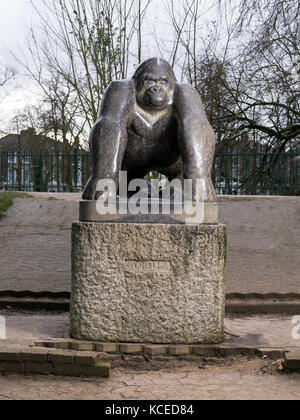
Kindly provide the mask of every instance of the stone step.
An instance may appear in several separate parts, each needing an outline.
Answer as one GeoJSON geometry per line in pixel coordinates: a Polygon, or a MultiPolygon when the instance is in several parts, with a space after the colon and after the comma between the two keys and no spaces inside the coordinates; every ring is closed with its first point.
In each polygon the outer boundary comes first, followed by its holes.
{"type": "Polygon", "coordinates": [[[101,353],[84,351],[78,352],[70,350],[41,347],[40,348],[34,347],[19,346],[9,347],[0,347],[0,373],[48,374],[67,376],[86,376],[108,378],[110,375],[110,364],[103,360],[103,356],[101,353]]]}
{"type": "Polygon", "coordinates": [[[285,355],[284,362],[284,366],[289,369],[295,370],[299,370],[300,372],[300,350],[294,350],[296,351],[287,352],[285,355]]]}
{"type": "Polygon", "coordinates": [[[61,349],[74,349],[78,352],[84,352],[88,351],[101,352],[103,358],[107,355],[108,360],[110,355],[114,354],[127,355],[144,355],[145,357],[166,356],[176,356],[181,357],[188,356],[211,357],[228,357],[237,355],[250,356],[264,356],[273,359],[278,359],[284,357],[286,349],[282,348],[268,347],[257,347],[253,346],[229,344],[223,345],[206,345],[202,344],[198,345],[183,345],[155,344],[155,345],[135,343],[103,343],[88,341],[81,341],[69,339],[59,339],[48,341],[36,341],[35,346],[39,347],[61,349]]]}

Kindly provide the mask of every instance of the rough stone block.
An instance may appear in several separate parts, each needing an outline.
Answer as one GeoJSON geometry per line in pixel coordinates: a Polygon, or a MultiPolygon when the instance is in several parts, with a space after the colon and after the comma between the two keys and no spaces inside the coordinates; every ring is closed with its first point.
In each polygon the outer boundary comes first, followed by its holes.
{"type": "Polygon", "coordinates": [[[74,364],[76,363],[71,364],[61,363],[55,362],[53,368],[53,373],[54,375],[69,376],[80,376],[81,374],[81,369],[80,365],[74,364]]]}
{"type": "Polygon", "coordinates": [[[128,344],[120,344],[120,352],[126,354],[130,354],[143,353],[143,345],[139,344],[130,343],[128,344]]]}
{"type": "Polygon", "coordinates": [[[71,344],[71,348],[72,350],[81,351],[93,351],[93,343],[91,342],[87,342],[82,341],[78,342],[72,342],[71,344]]]}
{"type": "Polygon", "coordinates": [[[107,342],[186,344],[210,344],[222,342],[224,337],[225,288],[224,276],[226,245],[226,229],[224,225],[212,224],[193,225],[177,224],[84,223],[73,223],[72,247],[71,338],[107,342]]]}
{"type": "Polygon", "coordinates": [[[53,349],[54,350],[50,350],[48,354],[48,360],[49,362],[58,363],[64,363],[68,364],[70,363],[74,363],[75,359],[75,353],[69,352],[65,350],[53,349]]]}
{"type": "Polygon", "coordinates": [[[16,362],[10,361],[6,361],[8,362],[1,361],[0,364],[0,372],[19,373],[24,373],[24,363],[20,361],[16,362]]]}
{"type": "Polygon", "coordinates": [[[20,352],[22,351],[22,347],[18,348],[20,349],[15,349],[11,350],[7,349],[1,349],[0,352],[0,362],[11,361],[20,361],[20,352]]]}
{"type": "Polygon", "coordinates": [[[120,347],[118,343],[96,343],[95,346],[95,351],[110,353],[117,353],[120,351],[120,347]]]}
{"type": "Polygon", "coordinates": [[[34,362],[47,362],[48,354],[49,349],[43,348],[38,349],[34,348],[29,348],[31,349],[23,349],[20,353],[20,359],[25,362],[29,361],[34,362]]]}
{"type": "Polygon", "coordinates": [[[25,373],[42,374],[52,374],[53,372],[53,366],[51,363],[47,362],[31,362],[27,361],[29,362],[25,362],[24,366],[24,371],[25,373]]]}
{"type": "Polygon", "coordinates": [[[36,341],[34,344],[35,346],[40,347],[44,347],[58,349],[64,349],[66,350],[71,348],[72,346],[73,340],[67,339],[59,339],[61,340],[45,341],[36,341]]]}
{"type": "Polygon", "coordinates": [[[97,366],[80,366],[82,376],[92,376],[105,378],[109,378],[110,374],[110,364],[108,363],[100,363],[102,364],[97,364],[97,366]]]}
{"type": "Polygon", "coordinates": [[[286,368],[295,369],[300,369],[300,350],[296,351],[294,351],[286,353],[285,356],[285,360],[284,364],[286,368]]]}
{"type": "Polygon", "coordinates": [[[44,342],[44,345],[42,347],[52,348],[56,348],[56,342],[54,341],[47,341],[49,342],[44,342]]]}
{"type": "Polygon", "coordinates": [[[177,346],[169,346],[168,349],[168,354],[173,356],[186,355],[191,354],[192,352],[192,346],[184,346],[181,345],[177,346]]]}
{"type": "Polygon", "coordinates": [[[214,357],[215,355],[215,350],[214,346],[196,345],[194,346],[193,347],[193,352],[195,355],[207,357],[214,357]]]}
{"type": "Polygon", "coordinates": [[[144,354],[147,355],[155,356],[167,354],[167,350],[168,350],[167,346],[166,346],[149,345],[145,346],[144,347],[144,354]]]}
{"type": "Polygon", "coordinates": [[[63,340],[59,341],[55,341],[54,346],[54,348],[59,349],[65,350],[70,349],[72,345],[72,341],[68,340],[63,340]]]}
{"type": "Polygon", "coordinates": [[[100,361],[100,364],[103,360],[103,355],[105,358],[106,354],[99,353],[93,352],[78,352],[75,357],[75,363],[77,364],[91,366],[96,366],[100,361]]]}

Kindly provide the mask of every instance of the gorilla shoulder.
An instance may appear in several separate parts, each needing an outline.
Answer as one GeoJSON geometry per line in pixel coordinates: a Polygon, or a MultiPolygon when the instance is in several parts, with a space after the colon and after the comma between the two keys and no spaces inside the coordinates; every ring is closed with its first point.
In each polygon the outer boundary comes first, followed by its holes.
{"type": "Polygon", "coordinates": [[[130,80],[120,80],[111,82],[104,94],[101,102],[100,111],[98,119],[104,116],[125,121],[126,117],[130,117],[135,100],[135,88],[134,83],[130,80]]]}
{"type": "Polygon", "coordinates": [[[191,85],[180,83],[176,83],[176,91],[174,103],[174,107],[178,114],[188,115],[190,114],[194,119],[196,115],[201,116],[201,119],[205,118],[205,111],[203,103],[199,94],[195,88],[191,85]]]}
{"type": "Polygon", "coordinates": [[[131,79],[125,79],[121,80],[113,81],[108,85],[106,92],[111,91],[123,91],[128,90],[128,92],[132,91],[133,93],[135,92],[135,88],[134,83],[131,79]]]}
{"type": "Polygon", "coordinates": [[[183,83],[176,83],[176,95],[183,96],[190,96],[190,94],[193,98],[195,96],[199,98],[200,98],[199,94],[195,88],[191,85],[183,83]]]}

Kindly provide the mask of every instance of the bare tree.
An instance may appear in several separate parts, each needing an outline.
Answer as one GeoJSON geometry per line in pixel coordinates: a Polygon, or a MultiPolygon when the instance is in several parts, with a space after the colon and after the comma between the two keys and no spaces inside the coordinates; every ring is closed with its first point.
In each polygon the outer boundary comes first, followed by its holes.
{"type": "Polygon", "coordinates": [[[6,83],[12,79],[13,79],[16,74],[16,72],[13,68],[9,67],[5,67],[3,70],[1,75],[0,76],[0,87],[3,87],[6,83]]]}
{"type": "MultiPolygon", "coordinates": [[[[15,78],[16,72],[15,68],[4,66],[1,68],[0,66],[0,103],[1,105],[13,90],[15,88],[10,86],[7,89],[7,86],[11,84],[9,83],[15,78]]],[[[3,130],[0,129],[0,134],[4,134],[3,130]]],[[[2,120],[0,116],[0,120],[2,124],[2,120]]]]}
{"type": "Polygon", "coordinates": [[[298,0],[249,0],[220,2],[214,12],[216,19],[201,32],[201,0],[184,0],[180,14],[175,7],[176,3],[171,0],[168,9],[176,35],[172,52],[174,64],[184,49],[184,60],[182,66],[182,78],[195,86],[204,100],[210,121],[218,133],[219,143],[230,145],[225,138],[234,140],[243,133],[248,133],[252,143],[264,144],[281,151],[299,141],[300,130],[299,119],[300,104],[299,99],[300,76],[296,77],[293,68],[295,57],[299,56],[300,34],[300,8],[298,0]]]}
{"type": "MultiPolygon", "coordinates": [[[[184,0],[178,10],[178,3],[172,0],[166,4],[172,23],[175,35],[171,53],[172,64],[181,66],[181,80],[187,82],[195,87],[204,101],[208,117],[217,134],[218,147],[230,144],[229,137],[233,140],[232,131],[236,131],[236,124],[231,122],[222,105],[227,105],[232,112],[230,95],[223,84],[229,82],[229,76],[232,61],[237,61],[236,51],[232,52],[232,47],[235,39],[234,35],[237,24],[234,11],[224,5],[220,11],[217,3],[212,3],[209,8],[205,7],[206,3],[196,0],[184,0]],[[209,12],[211,17],[208,22],[204,23],[204,17],[209,12]]],[[[236,132],[234,138],[238,137],[236,132]]]]}
{"type": "Polygon", "coordinates": [[[235,119],[241,122],[245,130],[251,130],[258,143],[267,145],[274,150],[282,151],[299,141],[300,131],[299,119],[300,115],[300,78],[295,78],[293,74],[294,58],[299,55],[300,35],[300,6],[298,0],[245,1],[241,0],[239,23],[237,34],[241,54],[239,62],[232,66],[231,77],[231,84],[226,86],[235,106],[234,112],[227,109],[235,119]]]}
{"type": "MultiPolygon", "coordinates": [[[[111,81],[122,79],[127,77],[130,56],[134,54],[133,49],[133,38],[138,32],[138,45],[136,57],[141,60],[141,27],[150,0],[139,2],[136,9],[136,0],[41,0],[33,3],[42,23],[43,29],[31,28],[27,46],[26,54],[21,60],[28,73],[38,84],[42,88],[44,95],[50,103],[54,103],[67,113],[69,118],[80,118],[79,131],[75,137],[81,136],[87,139],[87,134],[97,117],[102,95],[111,81]],[[67,99],[63,107],[61,98],[67,99]]],[[[20,60],[15,54],[16,59],[20,60]]]]}

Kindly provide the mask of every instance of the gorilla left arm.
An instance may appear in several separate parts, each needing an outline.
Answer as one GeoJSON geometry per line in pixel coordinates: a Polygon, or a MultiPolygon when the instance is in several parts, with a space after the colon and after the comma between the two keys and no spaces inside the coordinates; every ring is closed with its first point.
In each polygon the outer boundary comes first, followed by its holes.
{"type": "Polygon", "coordinates": [[[174,100],[174,107],[178,124],[178,141],[183,163],[183,179],[200,179],[204,180],[205,186],[204,196],[205,200],[214,201],[215,197],[214,189],[211,180],[211,171],[213,162],[215,146],[215,134],[206,116],[205,110],[201,99],[198,93],[192,86],[183,84],[177,84],[176,88],[176,92],[174,100]]]}
{"type": "Polygon", "coordinates": [[[177,84],[176,94],[174,101],[174,107],[178,123],[179,131],[179,145],[182,157],[184,168],[184,179],[195,179],[207,176],[210,172],[215,148],[215,136],[212,128],[206,116],[205,110],[201,99],[198,93],[192,86],[183,84],[177,84]]]}

